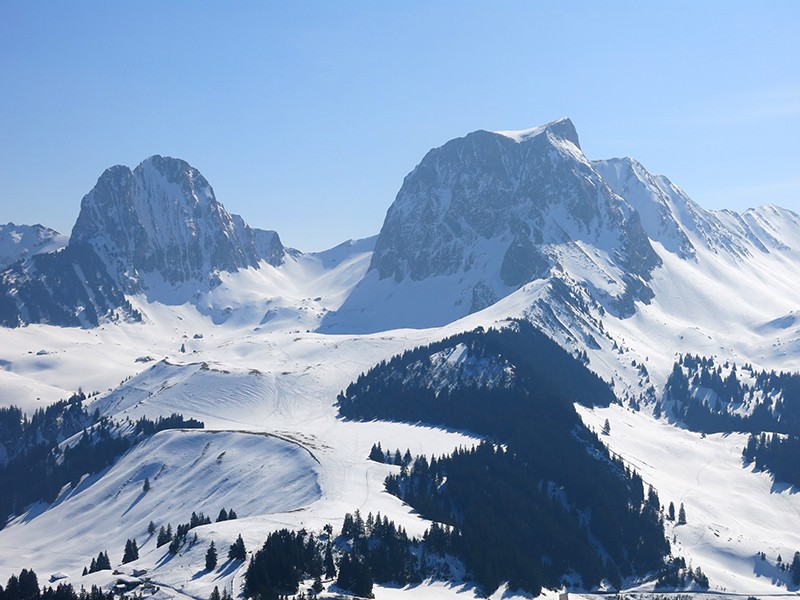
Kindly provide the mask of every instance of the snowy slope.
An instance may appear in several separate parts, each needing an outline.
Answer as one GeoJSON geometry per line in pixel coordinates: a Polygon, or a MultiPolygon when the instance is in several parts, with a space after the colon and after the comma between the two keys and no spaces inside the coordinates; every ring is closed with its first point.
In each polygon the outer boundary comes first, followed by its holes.
{"type": "Polygon", "coordinates": [[[777,557],[789,560],[800,547],[800,533],[791,524],[800,520],[800,497],[784,486],[774,485],[767,473],[757,473],[742,468],[741,453],[748,437],[743,434],[715,434],[705,436],[673,427],[642,413],[614,406],[603,409],[578,409],[587,424],[600,431],[606,418],[610,421],[611,433],[603,438],[610,448],[640,473],[645,481],[657,489],[663,503],[674,502],[676,512],[683,502],[688,517],[685,525],[669,524],[669,531],[676,541],[674,552],[687,556],[708,575],[714,589],[731,591],[762,597],[795,589],[787,584],[787,574],[774,567],[777,557]],[[767,562],[756,556],[763,551],[767,556],[767,562]]]}
{"type": "Polygon", "coordinates": [[[270,436],[235,432],[208,432],[188,430],[161,432],[128,452],[106,472],[83,480],[75,489],[65,491],[48,510],[36,506],[10,523],[2,532],[0,548],[14,552],[3,559],[4,576],[36,563],[45,571],[64,571],[75,577],[102,550],[107,550],[114,564],[119,563],[127,539],[137,539],[141,554],[162,555],[167,547],[155,550],[155,539],[147,534],[148,523],[153,520],[158,526],[186,522],[193,511],[203,512],[215,519],[221,508],[232,508],[242,517],[302,509],[320,498],[319,469],[313,456],[304,448],[294,443],[270,436]],[[152,486],[147,493],[142,490],[146,477],[152,486]],[[87,528],[87,518],[103,526],[87,528]],[[61,548],[68,551],[49,552],[53,548],[61,548]]]}

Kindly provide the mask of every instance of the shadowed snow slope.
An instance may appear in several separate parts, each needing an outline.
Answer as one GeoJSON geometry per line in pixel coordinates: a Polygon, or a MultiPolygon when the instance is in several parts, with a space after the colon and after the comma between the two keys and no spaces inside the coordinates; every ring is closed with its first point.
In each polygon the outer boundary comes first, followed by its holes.
{"type": "Polygon", "coordinates": [[[114,564],[118,563],[127,539],[137,539],[139,547],[149,552],[156,540],[146,533],[150,520],[159,525],[186,523],[193,511],[204,512],[213,519],[222,508],[234,508],[239,517],[288,511],[304,507],[320,498],[318,464],[307,450],[294,443],[264,435],[234,432],[178,431],[172,430],[159,433],[133,448],[104,473],[83,480],[75,489],[65,491],[48,510],[38,505],[14,521],[0,534],[0,546],[5,550],[13,549],[13,556],[4,555],[4,571],[17,571],[33,564],[41,564],[40,569],[63,570],[76,574],[102,549],[107,550],[114,564]],[[145,478],[150,480],[150,491],[143,492],[145,478]],[[55,537],[63,541],[54,544],[55,537]]]}

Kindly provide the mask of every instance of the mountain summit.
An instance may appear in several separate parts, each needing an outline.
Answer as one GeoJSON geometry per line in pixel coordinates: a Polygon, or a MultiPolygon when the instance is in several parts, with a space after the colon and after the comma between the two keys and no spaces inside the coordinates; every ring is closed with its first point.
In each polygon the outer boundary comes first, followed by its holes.
{"type": "Polygon", "coordinates": [[[276,232],[250,228],[240,216],[229,214],[215,196],[212,188],[199,171],[180,159],[152,155],[134,169],[119,165],[107,169],[81,203],[81,210],[66,248],[60,253],[38,255],[16,262],[0,274],[0,322],[7,326],[38,322],[62,325],[95,325],[103,318],[141,318],[126,301],[125,294],[145,293],[152,300],[160,300],[163,290],[183,289],[181,297],[215,287],[219,282],[219,273],[257,266],[261,259],[275,266],[283,263],[285,251],[276,232]]]}
{"type": "Polygon", "coordinates": [[[640,222],[639,213],[609,186],[580,149],[577,132],[568,118],[539,127],[517,132],[477,131],[430,151],[405,180],[384,221],[367,276],[336,315],[331,316],[327,324],[334,328],[362,330],[365,325],[361,316],[372,303],[389,308],[383,320],[375,318],[369,328],[440,325],[490,305],[526,283],[566,275],[591,282],[606,309],[621,315],[632,314],[634,301],[648,301],[652,295],[647,283],[654,268],[662,264],[640,222]],[[422,306],[437,306],[421,315],[415,310],[422,306]],[[357,314],[361,323],[353,323],[357,314]]]}
{"type": "Polygon", "coordinates": [[[143,277],[154,274],[171,284],[213,280],[219,271],[230,271],[256,265],[262,257],[275,264],[282,258],[274,255],[263,257],[258,252],[254,231],[241,220],[229,214],[216,199],[212,188],[199,171],[180,159],[152,155],[132,171],[126,166],[115,166],[105,171],[93,189],[83,199],[79,216],[72,232],[70,245],[86,245],[102,258],[115,278],[131,290],[141,289],[143,277]]]}

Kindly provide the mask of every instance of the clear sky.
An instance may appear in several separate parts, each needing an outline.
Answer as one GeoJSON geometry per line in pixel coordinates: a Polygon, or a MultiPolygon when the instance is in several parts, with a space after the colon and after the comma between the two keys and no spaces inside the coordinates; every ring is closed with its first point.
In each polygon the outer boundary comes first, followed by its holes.
{"type": "Polygon", "coordinates": [[[221,203],[254,226],[278,230],[284,242],[302,250],[320,250],[347,239],[376,234],[405,176],[430,148],[477,129],[523,129],[569,115],[576,125],[587,157],[633,156],[653,172],[665,174],[705,207],[740,210],[768,202],[800,211],[800,2],[713,2],[485,1],[366,2],[44,1],[0,0],[0,222],[41,223],[69,233],[82,199],[108,165],[136,165],[152,153],[184,158],[207,177],[221,203]]]}

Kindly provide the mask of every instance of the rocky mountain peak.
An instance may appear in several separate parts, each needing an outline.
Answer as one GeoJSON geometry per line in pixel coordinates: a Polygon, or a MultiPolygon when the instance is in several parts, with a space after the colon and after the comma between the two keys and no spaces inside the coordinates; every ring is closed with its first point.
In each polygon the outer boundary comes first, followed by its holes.
{"type": "Polygon", "coordinates": [[[9,326],[38,322],[72,326],[94,326],[104,319],[140,319],[141,315],[127,301],[125,294],[146,293],[150,301],[191,301],[199,294],[216,286],[220,280],[219,273],[257,266],[261,260],[276,266],[283,262],[286,252],[276,232],[250,228],[241,217],[230,214],[216,198],[213,189],[199,171],[183,160],[156,155],[145,160],[134,169],[119,165],[107,169],[82,201],[79,215],[66,248],[60,253],[39,254],[23,264],[19,261],[0,273],[0,323],[9,326]]]}
{"type": "MultiPolygon", "coordinates": [[[[171,284],[182,284],[187,282],[212,283],[217,273],[256,265],[261,257],[256,247],[253,231],[242,221],[236,222],[216,198],[213,189],[200,172],[183,160],[155,155],[145,160],[132,171],[124,166],[116,166],[106,170],[93,189],[83,198],[80,214],[73,229],[70,244],[91,247],[108,267],[111,274],[132,292],[148,287],[144,280],[155,275],[171,284]]],[[[271,248],[270,263],[279,260],[279,250],[271,248]]]]}
{"type": "MultiPolygon", "coordinates": [[[[567,118],[539,127],[516,132],[477,131],[431,150],[406,178],[387,215],[376,244],[367,279],[358,286],[339,312],[360,311],[377,296],[401,297],[389,290],[392,282],[409,288],[419,282],[419,291],[435,289],[432,281],[439,280],[448,297],[429,298],[430,302],[453,305],[448,318],[480,310],[526,284],[559,273],[575,273],[575,280],[597,281],[595,293],[607,310],[623,315],[632,314],[635,301],[649,301],[653,294],[648,285],[652,270],[662,263],[651,244],[634,207],[613,191],[581,151],[573,123],[567,118]]],[[[406,322],[395,317],[393,324],[413,326],[415,316],[406,322]]],[[[398,315],[407,309],[398,305],[398,315]]]]}
{"type": "Polygon", "coordinates": [[[581,149],[577,131],[572,121],[567,116],[545,125],[523,130],[515,131],[498,131],[497,133],[520,143],[525,143],[541,135],[548,135],[553,137],[553,138],[569,142],[579,149],[581,149]]]}

